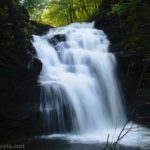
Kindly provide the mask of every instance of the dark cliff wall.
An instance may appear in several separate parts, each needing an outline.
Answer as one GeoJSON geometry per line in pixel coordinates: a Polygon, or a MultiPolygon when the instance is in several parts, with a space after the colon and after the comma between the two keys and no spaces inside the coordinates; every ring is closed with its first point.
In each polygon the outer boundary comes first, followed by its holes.
{"type": "Polygon", "coordinates": [[[12,136],[17,135],[30,135],[37,131],[38,125],[38,110],[37,112],[39,101],[39,97],[40,90],[36,82],[38,74],[40,73],[42,65],[40,61],[36,59],[31,55],[35,53],[31,44],[32,34],[40,34],[45,32],[51,27],[32,22],[30,21],[26,10],[19,4],[18,0],[0,0],[0,131],[1,139],[5,140],[12,136]]]}

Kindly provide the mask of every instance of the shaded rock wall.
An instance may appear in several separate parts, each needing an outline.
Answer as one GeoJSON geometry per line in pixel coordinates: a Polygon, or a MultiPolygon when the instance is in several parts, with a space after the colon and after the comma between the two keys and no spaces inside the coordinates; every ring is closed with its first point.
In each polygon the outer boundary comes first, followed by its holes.
{"type": "Polygon", "coordinates": [[[41,34],[47,31],[50,27],[33,22],[29,21],[29,17],[27,11],[19,4],[18,0],[0,0],[0,61],[0,131],[1,139],[6,140],[10,137],[16,135],[29,135],[36,134],[41,131],[38,129],[40,128],[38,111],[40,88],[37,84],[37,77],[41,70],[42,65],[40,61],[31,55],[35,53],[30,41],[32,38],[32,34],[41,34]]]}

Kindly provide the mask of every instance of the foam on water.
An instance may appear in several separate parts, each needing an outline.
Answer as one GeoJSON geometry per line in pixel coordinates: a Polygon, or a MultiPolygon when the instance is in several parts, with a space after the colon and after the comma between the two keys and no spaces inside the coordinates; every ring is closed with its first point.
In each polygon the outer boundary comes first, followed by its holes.
{"type": "Polygon", "coordinates": [[[123,128],[112,129],[108,129],[104,131],[92,133],[90,134],[87,133],[83,134],[59,134],[45,135],[37,137],[36,138],[44,139],[48,140],[57,139],[68,141],[71,144],[93,144],[101,144],[106,145],[107,142],[111,145],[115,143],[117,140],[117,144],[125,146],[125,147],[136,148],[139,150],[149,150],[150,148],[150,130],[146,128],[131,122],[127,124],[123,131],[122,130],[123,128]],[[108,140],[108,136],[109,134],[109,138],[108,140]],[[120,137],[119,139],[118,141],[118,137],[120,137]],[[121,138],[122,137],[124,138],[121,138]]]}

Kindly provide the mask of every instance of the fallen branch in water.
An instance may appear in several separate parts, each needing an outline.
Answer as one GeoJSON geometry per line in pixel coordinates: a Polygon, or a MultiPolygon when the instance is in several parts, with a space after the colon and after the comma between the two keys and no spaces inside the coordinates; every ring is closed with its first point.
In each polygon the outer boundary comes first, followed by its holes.
{"type": "Polygon", "coordinates": [[[109,145],[109,133],[107,137],[107,142],[103,150],[107,150],[106,149],[109,145]]]}
{"type": "Polygon", "coordinates": [[[107,142],[103,150],[105,150],[109,148],[109,150],[115,150],[116,147],[119,141],[125,137],[133,128],[133,124],[132,123],[131,127],[127,128],[126,127],[129,122],[130,121],[127,121],[120,132],[118,136],[116,141],[111,145],[109,147],[109,133],[107,137],[107,142]],[[126,130],[127,130],[124,134],[122,133],[126,130]]]}

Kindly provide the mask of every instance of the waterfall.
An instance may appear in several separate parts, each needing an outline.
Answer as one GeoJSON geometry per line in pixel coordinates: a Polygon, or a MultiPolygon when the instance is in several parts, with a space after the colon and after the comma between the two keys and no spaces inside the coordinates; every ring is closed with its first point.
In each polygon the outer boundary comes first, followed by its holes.
{"type": "Polygon", "coordinates": [[[99,132],[112,128],[114,129],[125,124],[126,120],[125,109],[124,111],[123,100],[117,75],[116,66],[117,64],[115,56],[109,50],[110,43],[107,37],[103,31],[94,28],[94,23],[73,23],[73,24],[63,27],[52,29],[45,35],[41,36],[33,35],[33,44],[36,50],[37,56],[41,61],[43,65],[38,81],[41,86],[41,93],[40,110],[43,121],[43,124],[46,134],[56,133],[75,133],[79,134],[99,132]]]}

